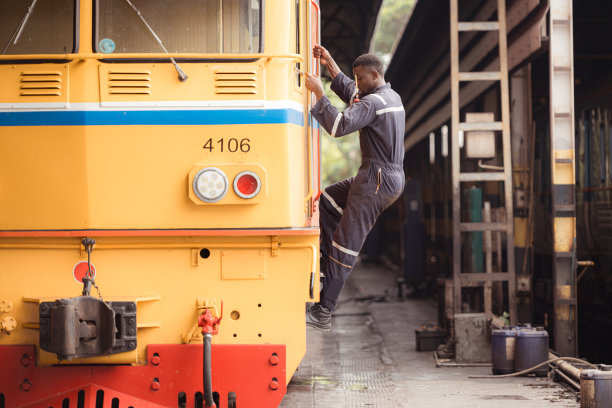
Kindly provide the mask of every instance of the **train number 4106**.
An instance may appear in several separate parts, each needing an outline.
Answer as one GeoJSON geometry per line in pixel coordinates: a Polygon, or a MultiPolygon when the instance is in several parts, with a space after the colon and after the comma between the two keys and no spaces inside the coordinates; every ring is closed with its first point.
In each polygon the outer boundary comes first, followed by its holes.
{"type": "Polygon", "coordinates": [[[208,138],[203,146],[203,149],[207,149],[211,152],[216,149],[220,149],[221,153],[226,151],[234,153],[239,151],[245,153],[249,152],[251,148],[250,143],[250,139],[246,138],[240,139],[232,138],[228,139],[222,138],[214,140],[212,138],[208,138]]]}

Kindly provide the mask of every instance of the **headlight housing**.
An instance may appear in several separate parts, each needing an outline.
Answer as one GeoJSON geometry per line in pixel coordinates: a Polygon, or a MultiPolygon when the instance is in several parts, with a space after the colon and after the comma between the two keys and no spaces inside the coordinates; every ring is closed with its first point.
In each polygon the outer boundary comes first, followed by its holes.
{"type": "Polygon", "coordinates": [[[193,190],[196,196],[201,200],[207,203],[213,203],[222,199],[228,193],[229,182],[227,177],[223,171],[215,167],[207,167],[199,171],[195,176],[193,180],[193,190]]]}

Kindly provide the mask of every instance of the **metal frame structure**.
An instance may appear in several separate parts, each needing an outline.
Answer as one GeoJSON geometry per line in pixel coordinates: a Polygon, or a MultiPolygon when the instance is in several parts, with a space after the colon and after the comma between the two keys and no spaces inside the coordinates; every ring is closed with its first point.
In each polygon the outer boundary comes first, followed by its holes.
{"type": "Polygon", "coordinates": [[[453,267],[454,289],[453,303],[455,314],[462,313],[462,287],[484,286],[484,295],[485,313],[492,313],[491,288],[492,282],[506,281],[508,285],[508,297],[511,324],[517,324],[516,281],[514,255],[512,174],[510,132],[507,36],[506,21],[506,0],[497,0],[497,13],[498,21],[474,22],[459,22],[458,0],[450,0],[451,71],[452,147],[453,234],[453,267]],[[507,272],[493,273],[488,267],[486,273],[462,273],[461,232],[500,231],[506,233],[506,246],[507,272]],[[495,181],[504,183],[505,210],[507,215],[505,222],[461,222],[461,183],[473,181],[495,181]],[[461,173],[459,135],[466,131],[502,131],[503,170],[499,171],[461,173]],[[472,82],[475,81],[499,81],[501,102],[501,122],[486,122],[466,123],[460,121],[460,82],[472,82]],[[468,31],[498,31],[499,71],[469,72],[460,72],[459,33],[468,31]]]}
{"type": "Polygon", "coordinates": [[[553,255],[554,349],[563,356],[575,356],[577,352],[576,248],[576,217],[574,127],[574,73],[572,0],[551,0],[550,7],[550,124],[553,218],[553,239],[554,244],[553,255]]]}
{"type": "MultiPolygon", "coordinates": [[[[435,131],[450,120],[451,109],[450,94],[451,84],[447,45],[449,34],[440,24],[447,24],[449,20],[446,4],[438,0],[417,2],[413,15],[400,41],[385,76],[404,100],[406,113],[406,133],[404,146],[406,151],[420,143],[431,131],[435,131]],[[419,60],[419,64],[413,64],[414,60],[419,60]],[[425,19],[429,22],[423,25],[425,19]]],[[[510,71],[523,63],[540,50],[543,45],[542,23],[545,19],[549,4],[539,0],[525,0],[523,1],[507,1],[508,67],[510,71]]],[[[469,69],[478,66],[486,66],[485,70],[496,70],[499,63],[497,56],[487,57],[498,45],[498,37],[496,32],[490,31],[480,35],[476,32],[463,34],[459,45],[462,67],[469,69]]],[[[470,15],[473,21],[489,21],[496,11],[498,0],[489,0],[482,2],[461,2],[461,15],[470,15]]],[[[485,82],[477,81],[467,84],[462,91],[460,105],[461,109],[481,96],[488,86],[485,82]]]]}
{"type": "Polygon", "coordinates": [[[342,71],[347,74],[352,73],[352,61],[360,55],[369,52],[372,38],[374,33],[380,9],[382,4],[382,0],[327,0],[320,2],[321,8],[321,44],[326,47],[342,71]]]}

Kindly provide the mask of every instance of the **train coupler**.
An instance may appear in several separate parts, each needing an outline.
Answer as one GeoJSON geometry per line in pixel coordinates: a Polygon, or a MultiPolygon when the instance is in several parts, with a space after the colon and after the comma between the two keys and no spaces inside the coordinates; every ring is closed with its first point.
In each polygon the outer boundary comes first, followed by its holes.
{"type": "Polygon", "coordinates": [[[106,302],[90,296],[79,296],[81,297],[60,299],[53,302],[42,302],[39,307],[40,329],[39,345],[42,350],[56,354],[59,360],[68,360],[112,354],[134,350],[137,344],[136,337],[137,328],[136,323],[136,302],[106,302]]]}

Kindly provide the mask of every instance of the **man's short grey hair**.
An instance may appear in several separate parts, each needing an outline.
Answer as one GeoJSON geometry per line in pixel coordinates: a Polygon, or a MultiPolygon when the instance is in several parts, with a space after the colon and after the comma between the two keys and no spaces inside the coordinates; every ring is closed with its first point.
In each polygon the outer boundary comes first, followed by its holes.
{"type": "Polygon", "coordinates": [[[358,66],[369,67],[378,72],[382,76],[384,76],[384,72],[383,63],[381,59],[377,55],[373,54],[363,54],[354,60],[352,67],[354,68],[358,66]]]}

